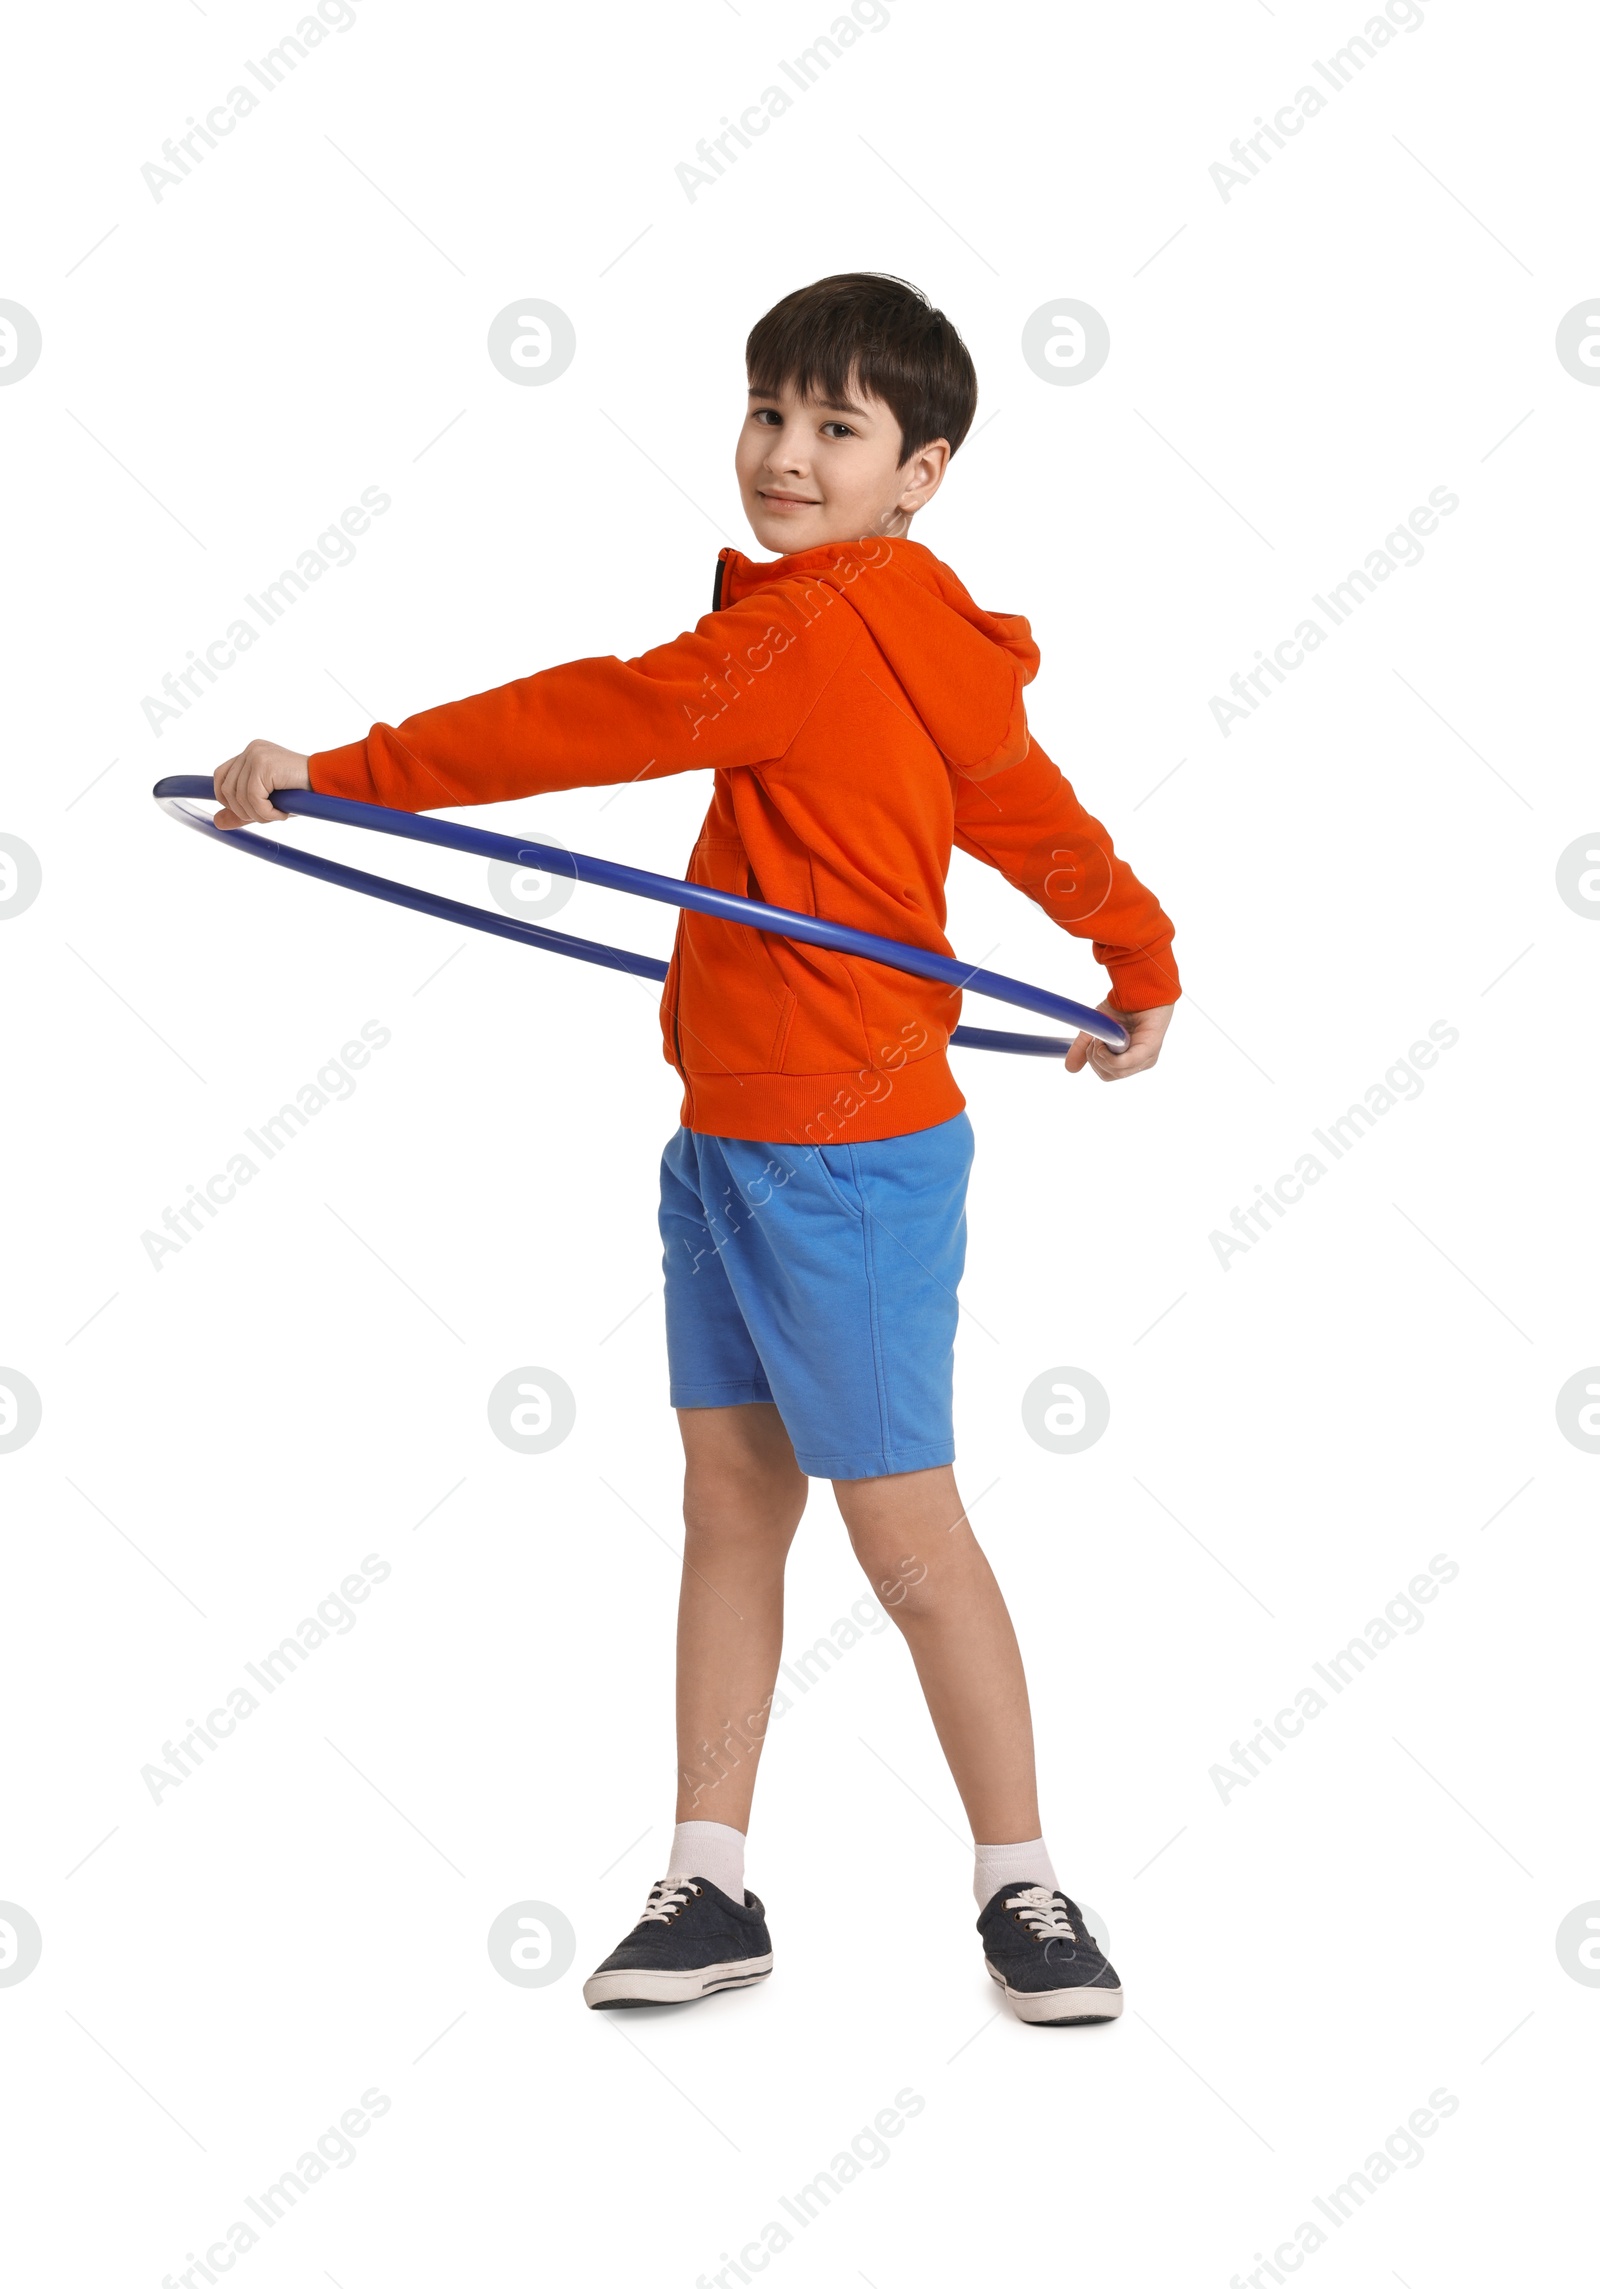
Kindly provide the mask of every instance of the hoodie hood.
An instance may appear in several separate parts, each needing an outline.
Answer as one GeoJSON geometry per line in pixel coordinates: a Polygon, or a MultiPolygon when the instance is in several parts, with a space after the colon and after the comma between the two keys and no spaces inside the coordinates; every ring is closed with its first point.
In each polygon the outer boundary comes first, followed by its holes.
{"type": "Polygon", "coordinates": [[[1022,693],[1037,671],[1039,655],[1026,618],[979,608],[954,573],[920,542],[876,538],[821,546],[766,562],[753,561],[731,547],[720,551],[713,609],[743,600],[764,588],[801,581],[831,588],[864,622],[931,740],[955,770],[980,780],[1021,760],[1030,744],[1022,693]]]}

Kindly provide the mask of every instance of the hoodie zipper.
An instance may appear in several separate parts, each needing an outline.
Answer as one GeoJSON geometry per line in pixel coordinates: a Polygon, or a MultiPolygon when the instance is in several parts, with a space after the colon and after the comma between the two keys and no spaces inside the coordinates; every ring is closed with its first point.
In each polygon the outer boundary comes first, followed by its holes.
{"type": "Polygon", "coordinates": [[[686,1110],[692,1116],[693,1094],[691,1085],[683,1064],[679,1007],[681,995],[681,945],[675,949],[670,969],[672,974],[672,996],[670,1012],[672,1052],[673,1063],[685,1093],[686,1110]]]}
{"type": "MultiPolygon", "coordinates": [[[[689,1110],[693,1109],[692,1088],[683,1065],[679,1011],[681,995],[681,954],[675,983],[672,1010],[672,1035],[675,1066],[683,1083],[689,1110]]],[[[727,562],[732,550],[725,548],[719,551],[716,562],[711,610],[720,610],[727,562]]]]}
{"type": "Polygon", "coordinates": [[[671,1030],[674,1065],[684,1089],[688,1108],[692,1114],[692,1089],[683,1063],[679,1014],[679,1001],[681,993],[681,948],[674,958],[677,973],[674,979],[673,996],[671,1010],[671,1030]]]}

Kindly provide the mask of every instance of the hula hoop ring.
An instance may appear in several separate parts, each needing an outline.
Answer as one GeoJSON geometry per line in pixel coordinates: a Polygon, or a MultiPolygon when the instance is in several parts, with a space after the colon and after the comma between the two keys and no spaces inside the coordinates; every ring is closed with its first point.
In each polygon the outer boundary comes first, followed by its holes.
{"type": "MultiPolygon", "coordinates": [[[[1130,1043],[1126,1029],[1103,1013],[1042,989],[939,954],[798,912],[527,839],[516,838],[419,814],[297,790],[278,790],[272,800],[285,813],[388,834],[620,891],[884,965],[994,999],[1070,1025],[1121,1052],[1130,1043]]],[[[216,800],[211,777],[181,774],[159,780],[151,793],[170,817],[217,842],[326,882],[464,926],[660,983],[668,975],[666,962],[452,900],[292,848],[245,829],[222,830],[190,805],[195,799],[216,800]]],[[[1069,1041],[960,1025],[949,1035],[952,1045],[1023,1055],[1063,1057],[1069,1041]]]]}

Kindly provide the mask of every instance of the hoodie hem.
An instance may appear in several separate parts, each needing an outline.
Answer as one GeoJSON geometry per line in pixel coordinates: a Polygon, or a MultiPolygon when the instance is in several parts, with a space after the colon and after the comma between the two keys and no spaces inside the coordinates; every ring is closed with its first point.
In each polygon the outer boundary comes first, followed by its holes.
{"type": "Polygon", "coordinates": [[[683,1126],[696,1133],[754,1142],[822,1145],[863,1143],[914,1133],[943,1123],[965,1109],[966,1101],[943,1054],[924,1058],[893,1075],[873,1073],[886,1087],[873,1097],[862,1096],[863,1068],[803,1076],[772,1074],[684,1076],[686,1088],[680,1116],[683,1126]]]}

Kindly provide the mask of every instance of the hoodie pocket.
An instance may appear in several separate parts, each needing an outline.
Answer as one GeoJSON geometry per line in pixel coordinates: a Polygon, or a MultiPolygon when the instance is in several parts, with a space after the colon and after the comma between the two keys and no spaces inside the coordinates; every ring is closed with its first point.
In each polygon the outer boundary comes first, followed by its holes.
{"type": "MultiPolygon", "coordinates": [[[[678,1001],[682,1070],[704,1075],[774,1071],[779,1068],[796,1003],[764,934],[748,926],[686,911],[681,947],[678,1001]]],[[[687,879],[694,884],[744,897],[755,895],[748,855],[739,839],[702,836],[691,857],[687,879]]]]}

